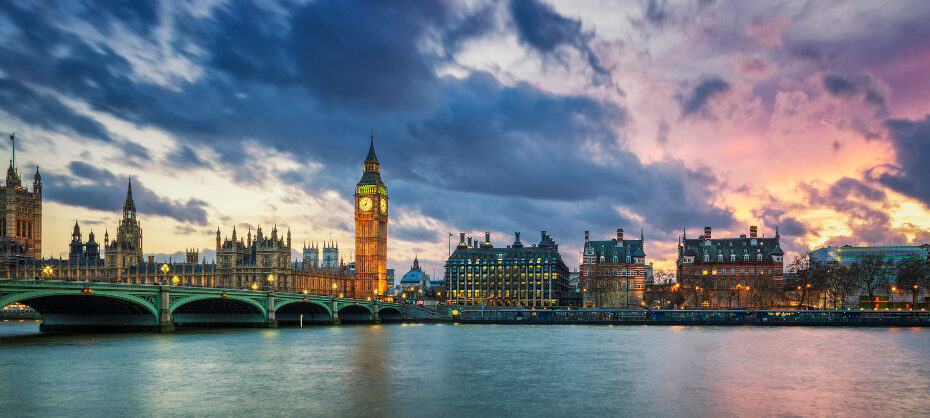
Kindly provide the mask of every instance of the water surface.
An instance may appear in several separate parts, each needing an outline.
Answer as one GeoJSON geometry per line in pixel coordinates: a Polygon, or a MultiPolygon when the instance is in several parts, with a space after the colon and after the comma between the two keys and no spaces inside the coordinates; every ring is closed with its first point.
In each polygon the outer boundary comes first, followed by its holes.
{"type": "Polygon", "coordinates": [[[430,324],[201,331],[169,334],[39,335],[37,322],[0,322],[0,373],[4,382],[0,395],[0,410],[31,416],[89,415],[152,416],[198,415],[533,416],[617,416],[823,415],[852,416],[925,415],[930,404],[930,329],[882,328],[517,325],[470,325],[430,324]]]}

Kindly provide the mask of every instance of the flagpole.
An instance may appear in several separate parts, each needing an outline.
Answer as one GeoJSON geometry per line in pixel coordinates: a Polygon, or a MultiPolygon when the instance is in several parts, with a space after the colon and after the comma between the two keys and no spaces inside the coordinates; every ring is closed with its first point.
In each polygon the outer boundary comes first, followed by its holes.
{"type": "Polygon", "coordinates": [[[10,139],[12,143],[12,153],[11,166],[15,167],[15,133],[11,133],[10,138],[10,139]]]}

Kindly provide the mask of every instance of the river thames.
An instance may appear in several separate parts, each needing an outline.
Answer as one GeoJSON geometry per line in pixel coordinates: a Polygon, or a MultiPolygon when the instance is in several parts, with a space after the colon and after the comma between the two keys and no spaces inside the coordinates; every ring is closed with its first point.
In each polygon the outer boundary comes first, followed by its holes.
{"type": "Polygon", "coordinates": [[[930,405],[930,329],[880,328],[520,325],[469,325],[435,324],[192,331],[162,334],[39,335],[37,322],[0,322],[0,370],[4,383],[0,395],[0,411],[27,416],[96,415],[110,416],[245,415],[325,416],[701,416],[744,415],[783,416],[814,415],[855,416],[925,415],[930,405]]]}

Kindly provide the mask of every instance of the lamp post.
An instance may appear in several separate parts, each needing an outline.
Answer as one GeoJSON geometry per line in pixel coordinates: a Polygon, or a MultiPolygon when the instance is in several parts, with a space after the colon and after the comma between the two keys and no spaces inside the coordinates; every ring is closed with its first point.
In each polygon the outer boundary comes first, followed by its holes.
{"type": "Polygon", "coordinates": [[[737,307],[739,307],[741,306],[740,299],[740,294],[741,284],[737,284],[736,286],[737,292],[737,307]]]}
{"type": "Polygon", "coordinates": [[[273,274],[268,274],[267,278],[269,290],[273,290],[273,283],[275,278],[273,274]]]}
{"type": "Polygon", "coordinates": [[[177,277],[176,275],[172,277],[172,284],[176,286],[178,285],[180,280],[178,276],[177,277]]]}
{"type": "Polygon", "coordinates": [[[51,265],[45,265],[42,271],[46,278],[48,280],[53,273],[53,269],[51,265]]]}
{"type": "Polygon", "coordinates": [[[336,292],[338,288],[337,284],[338,283],[334,282],[332,283],[333,297],[334,299],[336,296],[336,292]]]}
{"type": "Polygon", "coordinates": [[[169,267],[167,263],[165,263],[161,266],[160,270],[162,271],[164,277],[164,281],[162,282],[166,285],[170,283],[168,283],[167,275],[170,268],[169,267]]]}

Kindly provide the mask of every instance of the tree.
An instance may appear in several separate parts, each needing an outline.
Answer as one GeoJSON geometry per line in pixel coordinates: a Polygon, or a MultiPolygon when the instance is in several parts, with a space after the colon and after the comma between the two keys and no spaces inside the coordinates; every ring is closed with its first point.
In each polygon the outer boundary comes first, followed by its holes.
{"type": "Polygon", "coordinates": [[[878,254],[867,254],[858,261],[853,263],[850,268],[850,274],[853,277],[858,288],[867,293],[869,300],[874,300],[875,293],[877,290],[889,288],[890,282],[889,271],[885,268],[886,264],[883,256],[878,254]]]}
{"type": "Polygon", "coordinates": [[[917,309],[917,298],[919,293],[920,287],[928,287],[930,279],[930,266],[927,260],[912,256],[904,258],[897,264],[896,269],[895,285],[900,289],[908,291],[912,294],[912,309],[917,309]]]}

